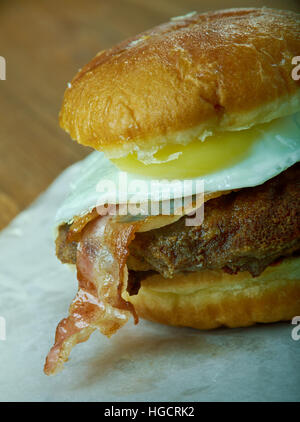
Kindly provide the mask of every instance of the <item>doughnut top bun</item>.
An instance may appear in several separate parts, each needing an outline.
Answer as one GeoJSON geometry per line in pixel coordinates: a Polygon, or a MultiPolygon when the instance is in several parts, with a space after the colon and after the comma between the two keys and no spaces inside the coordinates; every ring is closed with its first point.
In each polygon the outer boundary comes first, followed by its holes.
{"type": "Polygon", "coordinates": [[[196,138],[204,140],[207,135],[222,131],[240,130],[290,114],[300,110],[300,82],[292,79],[292,57],[300,55],[300,15],[290,11],[282,11],[265,8],[253,9],[231,9],[200,14],[192,13],[183,17],[173,18],[166,23],[123,42],[112,48],[101,52],[76,75],[66,90],[60,115],[60,126],[80,143],[105,152],[108,157],[117,158],[134,151],[150,152],[167,144],[186,144],[196,138]]]}

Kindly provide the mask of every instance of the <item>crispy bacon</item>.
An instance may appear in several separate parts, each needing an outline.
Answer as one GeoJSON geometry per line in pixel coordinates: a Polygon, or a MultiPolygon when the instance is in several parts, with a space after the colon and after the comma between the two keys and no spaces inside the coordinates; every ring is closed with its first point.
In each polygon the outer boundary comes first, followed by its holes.
{"type": "Polygon", "coordinates": [[[83,230],[81,239],[78,245],[76,262],[78,283],[78,292],[69,309],[69,316],[60,322],[56,331],[55,342],[46,359],[44,371],[47,375],[55,374],[61,370],[65,361],[67,361],[72,348],[78,343],[86,341],[94,330],[98,329],[107,336],[111,336],[128,321],[132,313],[137,324],[138,319],[133,306],[122,298],[122,293],[127,289],[127,272],[126,261],[128,253],[128,246],[133,239],[139,223],[126,224],[114,221],[111,216],[94,218],[83,230]]]}

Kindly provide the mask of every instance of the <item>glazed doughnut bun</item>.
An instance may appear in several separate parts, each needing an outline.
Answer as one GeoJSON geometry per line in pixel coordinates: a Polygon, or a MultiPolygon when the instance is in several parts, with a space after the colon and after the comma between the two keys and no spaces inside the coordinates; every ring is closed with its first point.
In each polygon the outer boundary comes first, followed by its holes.
{"type": "Polygon", "coordinates": [[[166,279],[159,275],[154,275],[142,281],[138,294],[130,296],[126,293],[126,299],[132,303],[140,317],[153,321],[169,325],[193,327],[199,329],[212,329],[220,326],[237,327],[249,326],[256,323],[267,323],[291,319],[296,315],[300,315],[300,257],[285,258],[281,263],[267,267],[261,275],[254,278],[247,272],[241,272],[235,275],[231,275],[221,271],[213,271],[209,270],[180,274],[171,279],[166,279]]]}
{"type": "Polygon", "coordinates": [[[110,49],[101,52],[76,75],[65,92],[60,118],[60,125],[78,142],[104,152],[111,158],[121,157],[133,151],[145,151],[175,143],[186,144],[195,139],[204,140],[207,134],[243,129],[293,113],[300,109],[300,81],[296,81],[290,76],[293,68],[292,58],[300,54],[300,15],[290,11],[282,11],[265,8],[253,9],[232,9],[200,14],[192,13],[183,17],[174,18],[169,22],[134,37],[110,49]]]}

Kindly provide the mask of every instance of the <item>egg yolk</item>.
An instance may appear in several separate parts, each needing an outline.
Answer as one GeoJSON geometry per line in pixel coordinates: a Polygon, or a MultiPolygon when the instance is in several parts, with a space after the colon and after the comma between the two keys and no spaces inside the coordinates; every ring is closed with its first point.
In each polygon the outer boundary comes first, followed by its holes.
{"type": "Polygon", "coordinates": [[[195,140],[187,145],[183,145],[175,144],[166,146],[153,155],[157,161],[166,161],[171,154],[179,153],[178,157],[170,161],[146,164],[139,160],[136,153],[130,154],[125,157],[111,160],[120,170],[139,175],[160,178],[174,179],[178,178],[182,179],[203,176],[231,166],[246,157],[251,147],[261,136],[261,128],[266,129],[270,124],[259,125],[260,130],[256,126],[250,129],[240,131],[224,132],[207,137],[204,141],[195,140]]]}

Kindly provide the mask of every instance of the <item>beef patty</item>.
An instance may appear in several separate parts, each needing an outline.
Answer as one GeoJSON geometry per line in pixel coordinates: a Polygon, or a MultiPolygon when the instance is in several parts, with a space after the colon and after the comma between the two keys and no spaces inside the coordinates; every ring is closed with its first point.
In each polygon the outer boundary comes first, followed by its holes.
{"type": "MultiPolygon", "coordinates": [[[[266,267],[280,258],[291,255],[300,249],[300,162],[259,186],[244,189],[207,201],[204,207],[204,220],[201,226],[185,226],[185,216],[170,225],[161,228],[137,234],[130,246],[130,255],[127,266],[134,269],[153,270],[160,273],[167,278],[171,278],[176,272],[189,271],[197,271],[205,269],[222,269],[227,272],[234,273],[241,271],[248,271],[254,276],[258,276],[266,267]]],[[[75,263],[76,259],[76,242],[66,243],[66,237],[69,226],[61,226],[57,242],[57,255],[61,261],[75,263]]]]}

